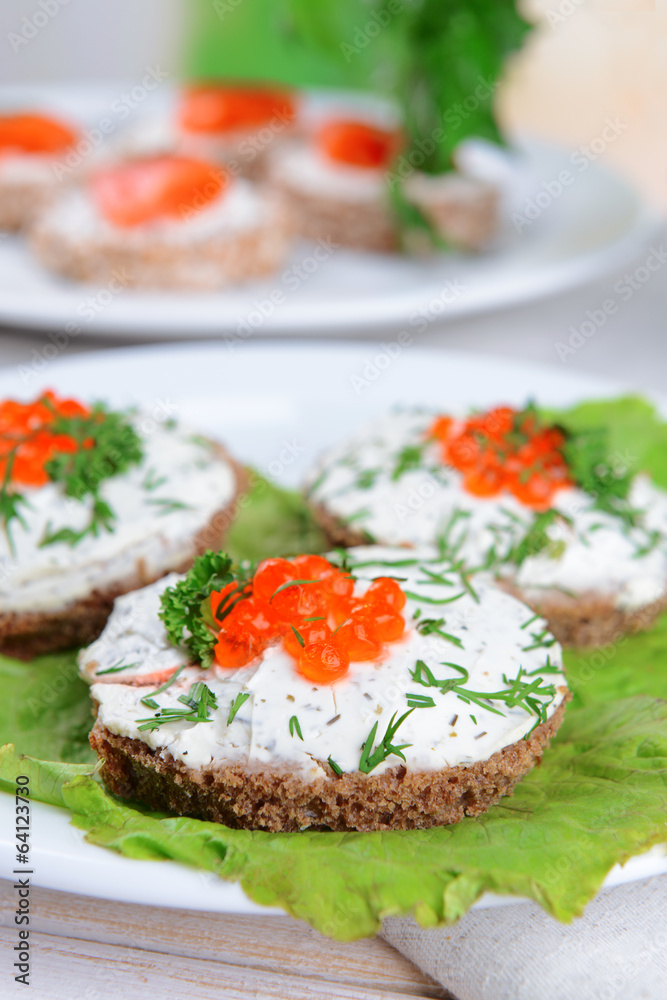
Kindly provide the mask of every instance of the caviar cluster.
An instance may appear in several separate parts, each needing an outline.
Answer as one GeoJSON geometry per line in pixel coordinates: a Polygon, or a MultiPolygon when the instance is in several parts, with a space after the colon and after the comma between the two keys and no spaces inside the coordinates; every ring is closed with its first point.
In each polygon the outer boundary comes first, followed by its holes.
{"type": "Polygon", "coordinates": [[[87,416],[91,411],[73,399],[60,399],[52,391],[47,391],[34,402],[25,404],[12,400],[0,401],[0,482],[35,487],[43,486],[50,480],[45,467],[56,454],[76,452],[80,446],[72,436],[51,431],[52,425],[60,417],[87,416]]]}
{"type": "Polygon", "coordinates": [[[367,169],[381,169],[387,167],[398,153],[402,144],[402,138],[399,132],[381,129],[359,121],[347,120],[332,120],[322,127],[317,138],[319,150],[330,160],[350,166],[367,169]]]}
{"type": "Polygon", "coordinates": [[[12,153],[20,152],[30,154],[50,154],[62,152],[75,143],[77,134],[67,125],[49,117],[37,114],[11,114],[0,116],[0,152],[6,150],[12,153]]]}
{"type": "Polygon", "coordinates": [[[545,425],[531,406],[521,412],[505,406],[460,421],[447,416],[437,417],[428,433],[441,443],[442,460],[463,473],[463,486],[471,494],[482,497],[493,497],[507,491],[525,505],[538,510],[546,510],[551,506],[555,494],[559,489],[573,485],[569,476],[567,464],[561,450],[566,438],[558,428],[545,425]]]}
{"type": "Polygon", "coordinates": [[[257,127],[275,125],[276,119],[283,126],[293,120],[296,114],[296,104],[294,96],[287,90],[275,88],[244,86],[239,87],[201,84],[188,87],[183,96],[179,111],[179,124],[184,131],[192,133],[215,134],[229,132],[243,132],[257,127]]]}
{"type": "Polygon", "coordinates": [[[210,606],[214,621],[221,626],[214,652],[216,661],[221,667],[236,668],[249,664],[268,647],[282,642],[285,649],[296,661],[299,672],[309,680],[319,683],[329,683],[346,675],[351,661],[376,661],[382,656],[384,644],[401,638],[405,631],[405,620],[401,614],[406,601],[405,595],[395,580],[385,577],[376,578],[362,597],[354,597],[354,578],[320,556],[302,555],[291,560],[272,558],[260,563],[252,579],[246,582],[232,582],[220,591],[211,592],[210,606]]]}

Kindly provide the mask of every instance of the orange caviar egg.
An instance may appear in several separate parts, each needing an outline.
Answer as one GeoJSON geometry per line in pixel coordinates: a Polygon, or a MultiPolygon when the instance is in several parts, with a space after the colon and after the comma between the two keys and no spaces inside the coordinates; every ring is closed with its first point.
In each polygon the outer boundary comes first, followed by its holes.
{"type": "Polygon", "coordinates": [[[371,609],[366,610],[364,605],[353,609],[348,619],[335,631],[334,638],[336,645],[341,647],[345,650],[352,661],[361,662],[378,659],[382,652],[382,642],[376,625],[375,616],[371,609]]]}
{"type": "Polygon", "coordinates": [[[262,651],[261,637],[250,627],[246,625],[243,629],[225,630],[221,632],[214,648],[215,659],[219,666],[234,669],[247,665],[262,651]]]}
{"type": "Polygon", "coordinates": [[[338,643],[323,641],[307,646],[301,650],[298,662],[298,670],[306,678],[316,683],[330,683],[343,677],[349,669],[349,655],[338,643]]]}
{"type": "Polygon", "coordinates": [[[231,180],[224,169],[207,162],[180,156],[165,155],[129,162],[100,171],[91,181],[91,194],[100,212],[106,220],[114,225],[125,228],[165,219],[187,219],[194,213],[222,195],[231,180]]]}
{"type": "Polygon", "coordinates": [[[437,416],[429,431],[429,436],[440,442],[442,459],[463,473],[463,487],[477,497],[493,497],[508,492],[525,505],[537,510],[549,510],[557,490],[572,485],[565,459],[560,449],[566,440],[559,428],[544,426],[534,408],[518,411],[508,407],[498,407],[482,414],[476,414],[464,421],[454,421],[448,416],[437,416]]]}
{"type": "Polygon", "coordinates": [[[397,582],[397,581],[389,577],[378,577],[370,585],[364,596],[364,601],[381,602],[388,605],[397,611],[402,610],[406,602],[406,596],[397,582]]]}
{"type": "Polygon", "coordinates": [[[283,127],[294,119],[297,110],[293,96],[287,89],[246,85],[230,85],[203,84],[188,88],[182,98],[179,116],[180,125],[186,132],[215,134],[255,128],[268,125],[277,118],[277,124],[283,127]]]}
{"type": "Polygon", "coordinates": [[[9,469],[9,481],[14,484],[39,488],[50,482],[45,466],[58,454],[75,453],[80,447],[79,442],[69,435],[53,433],[50,428],[58,417],[84,416],[91,412],[76,400],[59,398],[51,391],[45,391],[35,402],[25,404],[11,399],[0,402],[0,481],[4,481],[9,469]]]}
{"type": "Polygon", "coordinates": [[[359,121],[336,120],[328,123],[322,127],[317,137],[317,143],[322,152],[333,161],[356,167],[370,169],[380,169],[388,166],[400,148],[400,139],[397,132],[384,130],[359,121]]]}
{"type": "Polygon", "coordinates": [[[0,115],[0,153],[55,154],[62,152],[75,143],[77,136],[76,132],[60,121],[40,114],[17,114],[13,115],[0,115]]]}
{"type": "Polygon", "coordinates": [[[284,649],[297,660],[300,656],[302,649],[315,643],[330,641],[333,632],[326,619],[318,619],[317,621],[298,623],[288,628],[284,638],[284,649]],[[295,628],[303,642],[303,647],[295,633],[295,628]]]}

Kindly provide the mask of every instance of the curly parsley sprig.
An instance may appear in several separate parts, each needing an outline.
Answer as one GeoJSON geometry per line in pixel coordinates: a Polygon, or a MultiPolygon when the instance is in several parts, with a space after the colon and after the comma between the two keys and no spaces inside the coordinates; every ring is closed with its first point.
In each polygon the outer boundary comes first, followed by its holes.
{"type": "Polygon", "coordinates": [[[160,617],[164,623],[170,640],[175,645],[185,645],[204,667],[210,667],[213,657],[213,650],[222,620],[242,597],[246,585],[252,574],[235,565],[229,556],[209,550],[197,558],[185,578],[172,587],[166,589],[162,595],[160,617]],[[212,591],[220,591],[231,583],[237,583],[236,587],[213,619],[209,598],[212,591]]]}

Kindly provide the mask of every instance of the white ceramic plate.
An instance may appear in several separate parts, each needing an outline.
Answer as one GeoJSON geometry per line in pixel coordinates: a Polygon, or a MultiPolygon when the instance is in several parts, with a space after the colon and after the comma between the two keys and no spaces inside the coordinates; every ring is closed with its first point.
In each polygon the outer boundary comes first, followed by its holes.
{"type": "MultiPolygon", "coordinates": [[[[84,333],[161,339],[211,337],[259,328],[264,333],[318,335],[382,327],[418,326],[424,318],[439,321],[552,295],[620,269],[638,255],[661,224],[628,184],[593,161],[572,161],[569,153],[534,142],[521,142],[517,155],[502,154],[480,145],[470,147],[465,158],[476,174],[497,180],[503,192],[503,229],[494,248],[478,256],[442,255],[427,261],[335,249],[319,264],[312,255],[312,244],[297,245],[285,270],[271,280],[216,294],[148,293],[127,290],[113,297],[99,288],[68,283],[50,276],[32,259],[23,241],[11,236],[0,241],[0,324],[55,330],[75,322],[84,333]],[[512,215],[532,216],[518,234],[512,215]],[[573,180],[559,190],[559,176],[567,170],[573,180]],[[275,290],[282,294],[277,305],[269,299],[275,290]]],[[[128,118],[121,118],[125,94],[131,102],[131,87],[110,87],[0,88],[0,107],[37,105],[67,115],[94,130],[103,118],[112,123],[111,141],[122,137],[123,128],[141,126],[142,117],[163,112],[173,100],[173,91],[163,85],[139,102],[128,118]]],[[[331,102],[340,107],[341,95],[317,94],[309,99],[312,114],[331,102]]]]}
{"type": "MultiPolygon", "coordinates": [[[[86,398],[103,398],[118,406],[135,402],[157,419],[172,414],[227,441],[237,457],[253,465],[284,486],[295,486],[320,450],[396,403],[446,405],[454,408],[505,402],[521,404],[532,394],[548,405],[565,406],[581,399],[616,393],[628,387],[587,377],[501,359],[446,352],[430,352],[411,347],[391,356],[376,345],[278,344],[245,346],[231,353],[224,345],[154,346],[83,355],[58,361],[27,389],[19,369],[0,369],[0,398],[33,396],[45,385],[86,398]]],[[[86,843],[62,810],[35,802],[32,807],[31,858],[35,885],[116,900],[219,912],[267,912],[246,898],[239,886],[176,864],[133,861],[86,843]]],[[[660,847],[611,870],[607,886],[667,872],[667,853],[660,847]]],[[[0,794],[0,876],[11,877],[14,867],[13,796],[0,794]]],[[[517,898],[486,895],[476,906],[516,903],[517,898]]]]}

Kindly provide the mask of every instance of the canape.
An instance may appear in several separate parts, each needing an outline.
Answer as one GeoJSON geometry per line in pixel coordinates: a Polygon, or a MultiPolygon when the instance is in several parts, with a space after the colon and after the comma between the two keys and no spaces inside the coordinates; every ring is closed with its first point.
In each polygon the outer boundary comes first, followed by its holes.
{"type": "Polygon", "coordinates": [[[402,242],[395,198],[400,195],[401,202],[421,212],[439,241],[467,250],[479,250],[488,243],[498,227],[498,192],[495,186],[455,171],[433,176],[412,170],[405,181],[392,171],[403,140],[400,130],[353,119],[332,119],[319,125],[309,140],[285,144],[271,156],[268,178],[287,202],[299,233],[308,238],[329,238],[343,246],[377,252],[397,250],[402,242]]]}
{"type": "Polygon", "coordinates": [[[667,494],[643,474],[629,475],[609,453],[604,430],[572,434],[542,418],[531,405],[523,410],[501,407],[465,418],[422,411],[396,411],[325,454],[307,485],[307,493],[332,541],[350,545],[371,537],[381,543],[411,545],[434,544],[472,569],[486,568],[548,621],[550,629],[564,645],[601,646],[629,632],[648,627],[667,605],[667,494]]]}
{"type": "Polygon", "coordinates": [[[210,163],[181,156],[162,156],[124,163],[98,172],[85,185],[64,194],[41,215],[30,232],[31,247],[43,265],[54,273],[75,280],[103,284],[122,279],[123,287],[212,290],[272,274],[286,258],[292,233],[288,216],[276,199],[244,179],[232,178],[224,169],[210,163]]]}
{"type": "Polygon", "coordinates": [[[97,718],[90,739],[102,762],[101,778],[112,792],[153,808],[246,828],[293,831],[308,828],[371,830],[423,828],[481,814],[508,793],[537,762],[562,719],[568,697],[558,645],[529,609],[487,580],[471,583],[465,572],[432,550],[362,547],[340,555],[267,559],[256,568],[234,565],[224,554],[205,553],[184,579],[162,581],[119,600],[103,635],[79,656],[82,675],[91,683],[97,718]]]}
{"type": "Polygon", "coordinates": [[[177,94],[174,106],[166,113],[147,114],[121,137],[117,147],[120,154],[128,157],[172,153],[209,160],[225,167],[234,175],[259,179],[263,174],[269,153],[294,132],[298,115],[298,96],[288,88],[276,85],[246,82],[211,82],[188,84],[177,94]]]}
{"type": "Polygon", "coordinates": [[[57,166],[77,141],[78,133],[71,125],[52,117],[35,113],[0,114],[0,230],[15,231],[24,228],[44,206],[52,200],[61,186],[57,166]]]}
{"type": "Polygon", "coordinates": [[[30,404],[7,399],[0,404],[0,652],[26,660],[39,654],[89,643],[102,629],[118,595],[190,565],[195,555],[210,545],[220,543],[235,513],[235,499],[245,480],[243,471],[218,444],[179,427],[163,407],[158,417],[114,411],[101,404],[88,405],[47,391],[30,404]]]}

